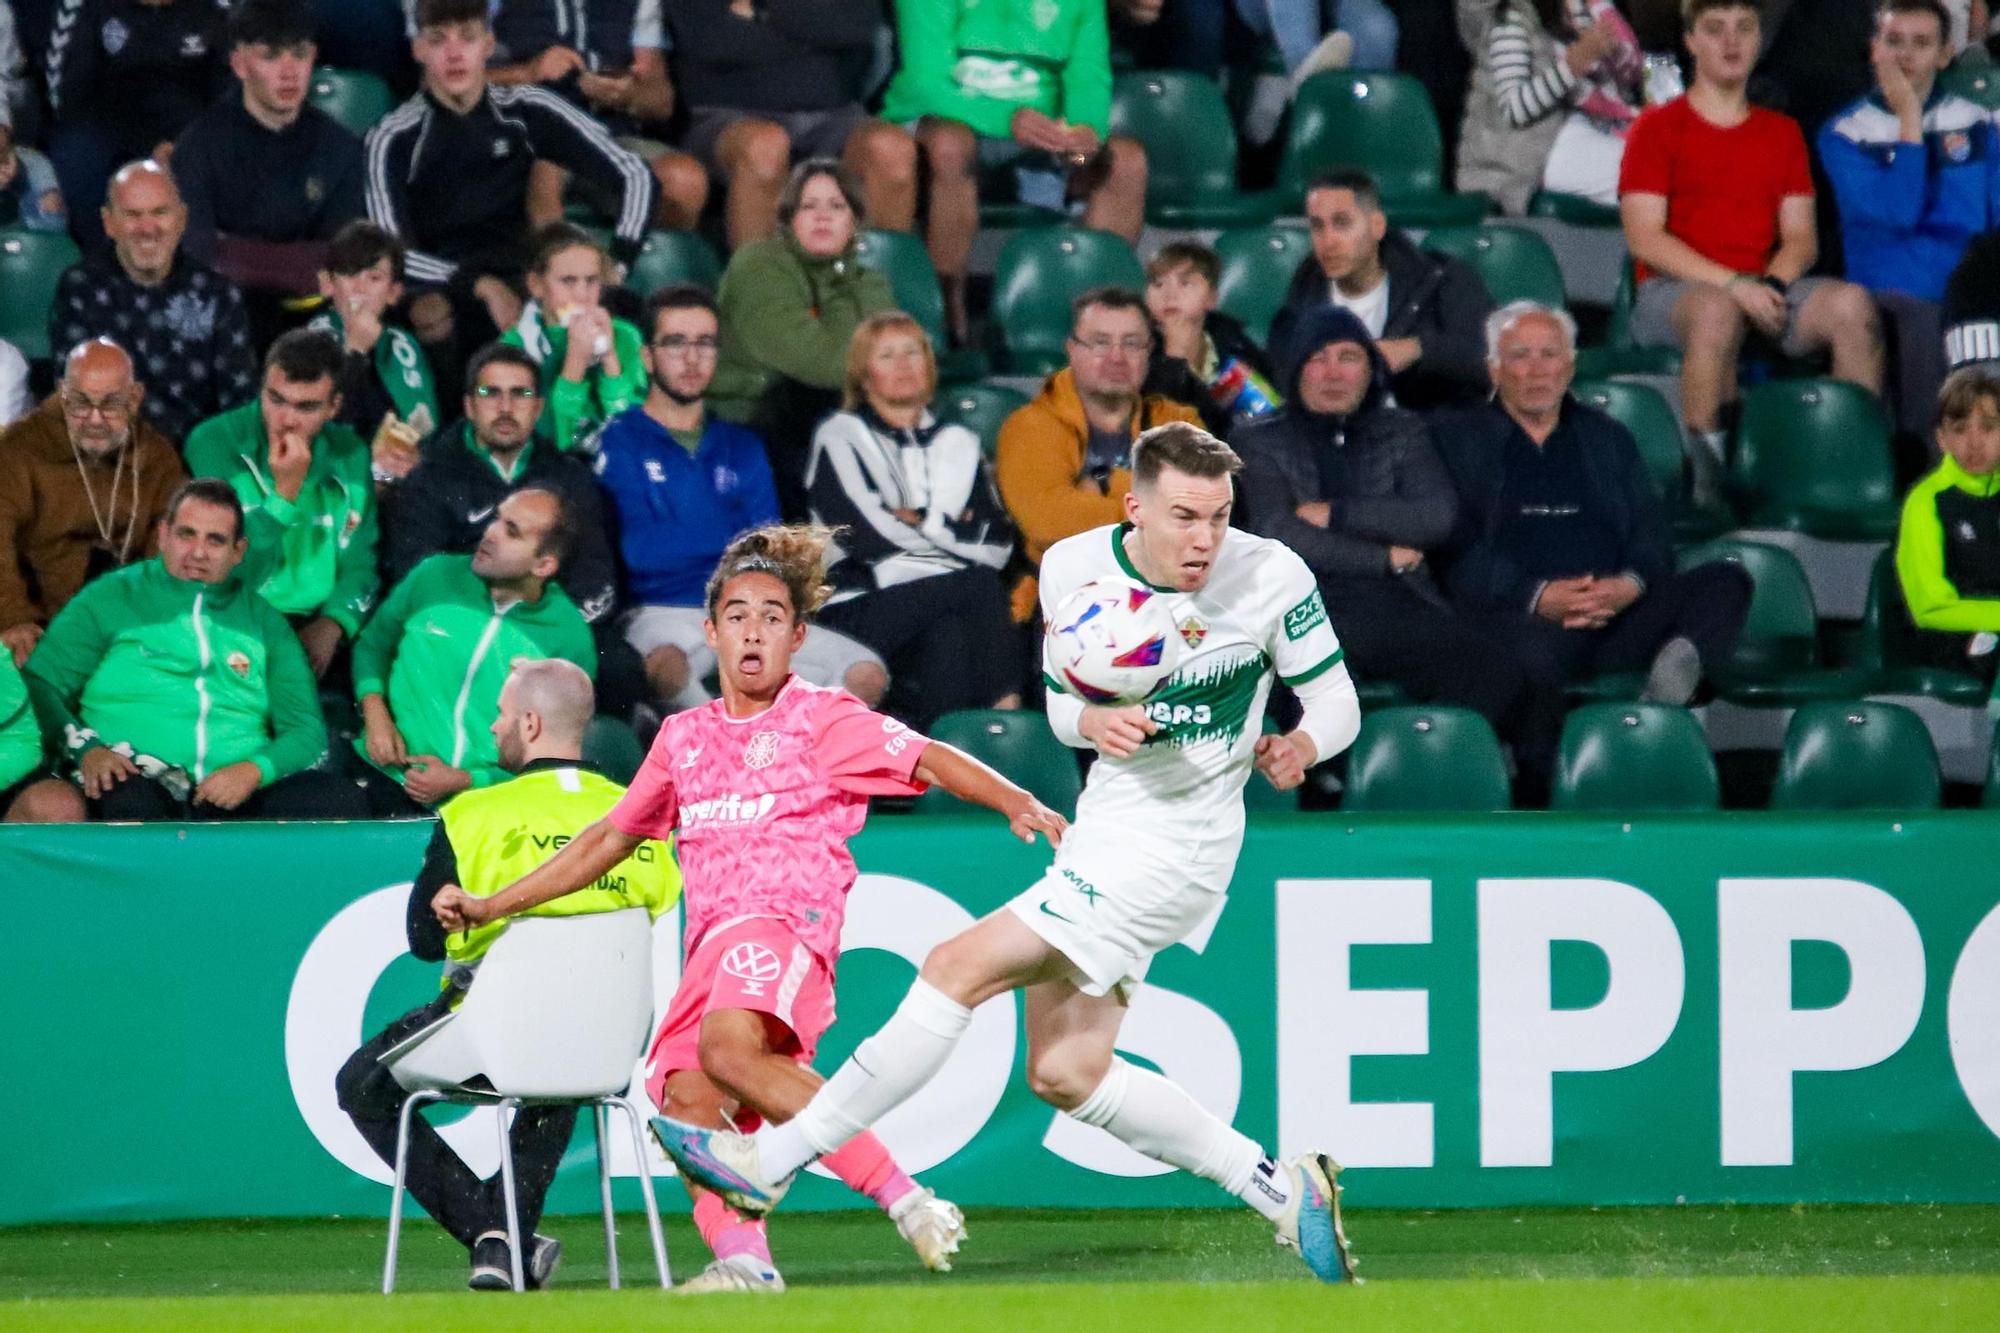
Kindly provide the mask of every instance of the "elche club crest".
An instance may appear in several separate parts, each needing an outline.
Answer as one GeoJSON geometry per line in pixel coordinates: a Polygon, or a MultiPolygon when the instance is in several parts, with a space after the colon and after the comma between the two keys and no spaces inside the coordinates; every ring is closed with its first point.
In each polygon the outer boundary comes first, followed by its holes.
{"type": "Polygon", "coordinates": [[[226,664],[229,669],[243,679],[248,679],[251,667],[251,663],[247,654],[239,650],[230,653],[226,659],[226,664]]]}
{"type": "Polygon", "coordinates": [[[779,734],[771,730],[764,730],[753,734],[746,746],[743,757],[744,765],[753,770],[761,770],[769,767],[777,758],[779,746],[779,734]]]}
{"type": "Polygon", "coordinates": [[[721,961],[721,967],[724,972],[744,982],[743,993],[762,996],[764,986],[776,981],[783,968],[776,953],[762,944],[746,941],[732,946],[725,953],[721,961]]]}
{"type": "Polygon", "coordinates": [[[1181,636],[1189,649],[1197,648],[1207,636],[1209,626],[1197,615],[1191,614],[1179,621],[1177,627],[1181,636]]]}

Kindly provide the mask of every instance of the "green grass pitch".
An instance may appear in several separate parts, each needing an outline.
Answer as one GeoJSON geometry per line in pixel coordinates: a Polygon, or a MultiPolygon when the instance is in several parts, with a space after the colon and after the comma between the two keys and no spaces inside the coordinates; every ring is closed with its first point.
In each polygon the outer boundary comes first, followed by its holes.
{"type": "MultiPolygon", "coordinates": [[[[1231,1211],[976,1211],[957,1273],[924,1274],[886,1221],[871,1213],[781,1215],[773,1226],[774,1249],[793,1289],[783,1297],[673,1298],[654,1289],[642,1218],[620,1217],[626,1291],[605,1292],[601,1224],[592,1216],[551,1219],[542,1227],[566,1242],[555,1290],[518,1298],[464,1291],[464,1252],[421,1218],[407,1227],[399,1295],[378,1294],[384,1224],[377,1218],[0,1229],[0,1328],[209,1329],[507,1329],[970,1330],[1187,1329],[1583,1329],[2000,1329],[2000,1206],[1791,1208],[1714,1207],[1353,1213],[1349,1221],[1367,1283],[1357,1288],[1320,1288],[1247,1212],[1231,1211]]],[[[680,1277],[693,1274],[706,1256],[686,1216],[668,1217],[668,1243],[680,1277]]]]}

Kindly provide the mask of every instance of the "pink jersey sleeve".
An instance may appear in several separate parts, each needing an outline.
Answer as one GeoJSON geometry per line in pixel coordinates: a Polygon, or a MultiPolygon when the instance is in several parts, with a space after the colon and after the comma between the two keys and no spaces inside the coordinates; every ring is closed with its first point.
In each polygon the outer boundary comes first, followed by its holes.
{"type": "Polygon", "coordinates": [[[628,835],[660,839],[670,836],[678,824],[678,804],[675,783],[667,760],[672,752],[667,740],[667,729],[663,728],[625,794],[606,817],[613,826],[628,835]]]}
{"type": "Polygon", "coordinates": [[[825,780],[841,791],[859,795],[918,795],[929,786],[912,775],[929,740],[895,719],[873,711],[846,692],[829,692],[813,720],[813,756],[825,780]]]}

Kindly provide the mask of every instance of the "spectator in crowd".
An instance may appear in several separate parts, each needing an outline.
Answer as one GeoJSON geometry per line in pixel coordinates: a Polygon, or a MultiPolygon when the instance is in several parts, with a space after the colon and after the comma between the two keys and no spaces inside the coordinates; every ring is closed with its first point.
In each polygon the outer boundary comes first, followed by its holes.
{"type": "Polygon", "coordinates": [[[396,237],[367,221],[354,221],[341,228],[330,241],[317,285],[326,307],[308,326],[331,336],[342,348],[343,358],[337,385],[341,405],[335,421],[371,438],[372,471],[379,488],[403,480],[417,463],[419,446],[436,431],[439,421],[437,390],[428,357],[414,335],[388,322],[389,313],[402,300],[405,252],[396,237]]]}
{"type": "Polygon", "coordinates": [[[1946,382],[1938,400],[1937,441],[1943,454],[1937,466],[1913,487],[1904,502],[1895,550],[1899,586],[1907,617],[1890,617],[1892,631],[1906,638],[1912,657],[1927,664],[1972,674],[1991,683],[2000,659],[2000,515],[2000,380],[1989,367],[1956,370],[1946,382]]]}
{"type": "Polygon", "coordinates": [[[52,119],[48,150],[86,250],[100,237],[99,210],[106,201],[106,183],[119,163],[151,158],[165,164],[177,135],[218,97],[228,82],[224,58],[228,8],[208,0],[60,0],[46,50],[47,97],[52,119]]]}
{"type": "Polygon", "coordinates": [[[768,235],[777,224],[777,207],[794,155],[842,159],[858,181],[871,226],[907,231],[913,227],[917,203],[917,150],[907,130],[870,117],[862,105],[860,82],[885,22],[880,0],[850,0],[836,6],[810,0],[666,0],[665,15],[674,46],[674,66],[691,119],[684,143],[727,188],[725,219],[731,249],[768,235]]]}
{"type": "Polygon", "coordinates": [[[1949,62],[1947,15],[1939,0],[1884,0],[1871,50],[1878,88],[1829,121],[1818,137],[1820,158],[1837,201],[1848,278],[1866,288],[1892,320],[1896,336],[1899,415],[1905,428],[1926,435],[1943,373],[1940,302],[1951,273],[1973,237],[2000,225],[2000,141],[1988,111],[1969,100],[1936,88],[1937,75],[1949,62]]]}
{"type": "Polygon", "coordinates": [[[68,212],[54,168],[47,157],[36,149],[17,143],[13,126],[0,121],[0,226],[18,226],[31,231],[60,232],[68,228],[68,212]]]}
{"type": "Polygon", "coordinates": [[[30,368],[24,356],[12,343],[0,339],[0,427],[11,425],[27,415],[34,406],[30,388],[30,368]]]}
{"type": "Polygon", "coordinates": [[[518,322],[502,337],[505,343],[522,349],[539,368],[546,407],[539,430],[559,451],[576,448],[616,413],[645,397],[647,377],[639,356],[643,339],[636,326],[612,316],[602,303],[608,257],[588,233],[570,223],[558,221],[539,231],[526,280],[531,296],[518,322]]]}
{"type": "Polygon", "coordinates": [[[1884,357],[1877,310],[1866,290],[1849,282],[1805,276],[1817,257],[1817,229],[1806,145],[1796,121],[1750,104],[1745,90],[1761,32],[1755,0],[1687,0],[1685,43],[1695,62],[1690,91],[1643,114],[1631,131],[1621,172],[1621,213],[1638,285],[1630,330],[1641,345],[1679,345],[1684,355],[1680,386],[1693,498],[1700,505],[1717,501],[1727,425],[1723,411],[1737,399],[1737,361],[1746,337],[1753,330],[1792,356],[1830,350],[1835,375],[1879,392],[1884,357]]]}
{"type": "Polygon", "coordinates": [[[1446,588],[1459,609],[1482,618],[1537,683],[1553,689],[1590,674],[1646,669],[1645,700],[1683,706],[1730,655],[1743,626],[1753,588],[1740,566],[1719,561],[1676,573],[1671,534],[1636,443],[1624,425],[1568,395],[1574,369],[1575,328],[1568,313],[1520,300],[1495,313],[1486,324],[1496,393],[1487,405],[1437,414],[1430,426],[1456,484],[1459,510],[1446,561],[1446,588]]]}
{"type": "Polygon", "coordinates": [[[160,556],[106,575],[86,587],[54,618],[24,672],[44,736],[52,737],[74,780],[52,779],[30,790],[45,819],[174,820],[231,818],[358,818],[366,813],[352,784],[311,768],[326,750],[326,732],[311,671],[287,621],[236,572],[246,553],[242,507],[228,484],[203,478],[177,490],[160,525],[160,556]]]}
{"type": "Polygon", "coordinates": [[[1014,548],[1014,529],[992,483],[977,436],[962,425],[941,423],[931,411],[937,381],[934,351],[921,325],[902,311],[869,316],[854,333],[842,409],[819,425],[805,479],[815,521],[838,529],[826,575],[834,591],[821,611],[818,624],[863,642],[886,661],[897,684],[892,710],[922,731],[945,712],[967,708],[1019,708],[1022,652],[1000,575],[1014,548]]]}
{"type": "Polygon", "coordinates": [[[501,688],[516,658],[564,658],[594,677],[597,658],[589,627],[556,580],[576,537],[574,521],[555,492],[531,487],[516,490],[501,503],[472,555],[438,554],[422,562],[389,593],[356,642],[353,678],[365,729],[355,748],[375,768],[367,775],[371,810],[378,816],[423,813],[462,791],[504,780],[493,728],[501,688]]]}
{"type": "MultiPolygon", "coordinates": [[[[994,469],[1000,492],[1020,534],[1023,553],[1033,569],[1054,542],[1095,527],[1124,521],[1124,498],[1131,488],[1130,444],[1142,431],[1173,420],[1200,424],[1196,410],[1163,397],[1141,393],[1153,340],[1144,304],[1135,293],[1111,286],[1081,293],[1074,302],[1072,330],[1067,343],[1069,366],[1047,378],[1036,398],[1009,416],[998,437],[994,469]]],[[[1029,622],[1037,609],[1037,583],[1031,572],[1011,592],[1015,620],[1029,622]]]]}
{"type": "Polygon", "coordinates": [[[752,426],[769,451],[782,511],[789,520],[803,516],[806,508],[803,473],[813,431],[820,419],[838,407],[847,351],[854,332],[865,317],[897,306],[888,281],[880,272],[857,263],[855,239],[863,204],[847,173],[833,160],[814,158],[795,166],[779,203],[780,230],[735,252],[717,290],[724,338],[711,392],[712,411],[724,419],[752,426]]]}
{"type": "Polygon", "coordinates": [[[135,382],[131,360],[114,342],[95,340],[78,345],[67,357],[61,389],[34,412],[0,434],[0,642],[16,665],[24,662],[50,621],[92,578],[157,554],[158,521],[185,476],[176,450],[138,413],[144,387],[135,382]]]}
{"type": "Polygon", "coordinates": [[[1082,199],[1085,224],[1137,240],[1144,223],[1146,164],[1143,147],[1132,138],[1107,138],[1111,82],[1104,0],[1045,0],[1037,5],[980,4],[978,0],[896,0],[899,68],[885,95],[883,117],[894,124],[914,124],[928,179],[927,242],[944,291],[952,334],[961,341],[966,337],[965,273],[980,216],[978,178],[982,172],[1012,171],[1020,200],[1056,210],[1082,199]]]}
{"type": "Polygon", "coordinates": [[[1586,198],[1608,207],[1617,206],[1619,174],[1627,132],[1643,107],[1644,57],[1628,23],[1608,0],[1503,0],[1485,38],[1475,68],[1458,153],[1456,183],[1460,191],[1483,191],[1497,199],[1509,215],[1521,215],[1537,190],[1586,198]]]}
{"type": "Polygon", "coordinates": [[[49,315],[51,347],[69,348],[96,337],[110,338],[131,353],[137,379],[146,386],[145,412],[160,432],[178,444],[199,421],[256,396],[256,365],[250,329],[241,295],[232,284],[181,252],[187,214],[172,178],[158,162],[147,160],[126,164],[112,179],[102,221],[113,243],[113,263],[87,258],[61,275],[49,315]]]}
{"type": "MultiPolygon", "coordinates": [[[[641,355],[650,379],[646,401],[615,416],[601,434],[596,464],[599,481],[617,517],[621,556],[634,603],[624,633],[642,658],[652,699],[672,712],[710,700],[704,681],[716,665],[705,631],[707,582],[728,544],[740,533],[777,521],[778,500],[762,442],[751,429],[715,418],[704,402],[717,360],[720,320],[714,299],[697,287],[681,285],[661,289],[648,298],[644,319],[648,342],[641,355]]],[[[814,684],[843,686],[872,707],[881,700],[889,682],[882,661],[866,647],[817,624],[792,658],[793,671],[814,684]]]]}
{"type": "Polygon", "coordinates": [[[419,336],[430,345],[450,342],[469,318],[466,341],[477,343],[515,324],[523,304],[515,287],[527,260],[527,199],[532,163],[547,159],[619,198],[613,252],[622,264],[636,257],[656,206],[659,186],[644,162],[614,142],[604,128],[561,97],[539,86],[489,87],[484,69],[495,48],[485,0],[416,0],[413,53],[424,71],[421,91],[375,126],[366,138],[369,219],[399,237],[408,249],[407,272],[417,287],[410,314],[419,336]]]}
{"type": "Polygon", "coordinates": [[[5,120],[10,126],[19,120],[25,129],[31,128],[38,110],[39,92],[27,75],[27,64],[19,37],[13,3],[9,0],[0,0],[0,120],[5,120]]]}
{"type": "MultiPolygon", "coordinates": [[[[383,1057],[414,1034],[448,1016],[464,998],[480,961],[506,923],[447,935],[432,912],[431,900],[449,884],[486,897],[540,863],[614,805],[624,791],[580,758],[594,703],[589,678],[567,662],[548,660],[517,663],[502,688],[493,727],[497,763],[512,779],[447,807],[432,834],[408,901],[406,929],[410,952],[418,959],[446,964],[438,996],[392,1022],[353,1053],[335,1077],[338,1104],[383,1163],[396,1163],[400,1121],[410,1094],[397,1083],[383,1057]],[[506,839],[490,836],[494,826],[533,829],[535,837],[506,839]]],[[[406,1167],[409,1193],[471,1256],[470,1286],[477,1291],[512,1288],[504,1181],[479,1178],[423,1115],[410,1115],[406,1167]]],[[[570,1141],[577,1115],[574,1105],[521,1106],[508,1126],[518,1232],[526,1244],[519,1266],[529,1289],[545,1287],[560,1257],[560,1242],[536,1232],[543,1204],[570,1141]]],[[[655,919],[675,903],[680,885],[673,859],[661,844],[648,841],[617,867],[614,886],[586,890],[555,911],[574,915],[643,905],[655,919]]]]}
{"type": "MultiPolygon", "coordinates": [[[[7,822],[43,822],[45,815],[42,804],[49,794],[47,789],[34,800],[25,799],[30,788],[45,784],[43,737],[24,680],[12,654],[0,652],[0,818],[7,822]]],[[[59,790],[54,796],[56,817],[73,812],[72,797],[59,790]]]]}
{"type": "Polygon", "coordinates": [[[1457,259],[1420,249],[1403,231],[1389,227],[1375,182],[1363,172],[1342,170],[1323,174],[1308,184],[1304,200],[1313,251],[1295,273],[1266,343],[1274,359],[1285,365],[1300,359],[1289,338],[1305,312],[1329,303],[1349,309],[1362,321],[1391,369],[1391,392],[1401,406],[1417,410],[1470,403],[1491,392],[1478,331],[1493,305],[1478,272],[1457,259]]]}
{"type": "Polygon", "coordinates": [[[359,139],[325,113],[305,104],[316,56],[311,12],[304,0],[243,0],[229,18],[229,66],[239,83],[183,130],[175,146],[171,170],[187,207],[187,252],[212,266],[252,297],[261,328],[282,328],[281,300],[315,294],[330,240],[343,225],[365,214],[363,153],[359,139]]]}
{"type": "Polygon", "coordinates": [[[326,333],[300,328],[279,337],[266,357],[261,393],[255,400],[203,422],[187,440],[185,455],[193,475],[228,480],[246,509],[249,564],[245,576],[265,598],[296,622],[315,676],[323,677],[342,643],[356,634],[376,597],[378,521],[368,447],[354,431],[333,421],[341,404],[336,386],[343,358],[340,346],[326,333]]]}
{"type": "Polygon", "coordinates": [[[1944,327],[1943,350],[1947,371],[1991,363],[2000,371],[2000,229],[1973,238],[1948,278],[1941,306],[1941,319],[1944,327]]]}
{"type": "Polygon", "coordinates": [[[1292,375],[1284,409],[1239,432],[1233,442],[1244,462],[1241,484],[1245,524],[1251,532],[1283,541],[1312,568],[1351,668],[1359,678],[1391,681],[1419,700],[1475,708],[1513,743],[1527,803],[1545,797],[1563,716],[1562,689],[1530,679],[1505,647],[1471,618],[1453,613],[1429,562],[1451,533],[1457,507],[1452,485],[1421,416],[1390,404],[1387,363],[1353,312],[1327,305],[1304,316],[1299,331],[1300,360],[1292,375]]]}
{"type": "Polygon", "coordinates": [[[1145,306],[1159,334],[1159,355],[1186,368],[1201,396],[1189,405],[1199,408],[1212,434],[1227,435],[1232,426],[1268,415],[1283,403],[1272,382],[1277,378],[1263,352],[1238,320],[1218,309],[1219,258],[1212,249],[1193,241],[1175,241],[1162,246],[1146,264],[1145,306]]]}

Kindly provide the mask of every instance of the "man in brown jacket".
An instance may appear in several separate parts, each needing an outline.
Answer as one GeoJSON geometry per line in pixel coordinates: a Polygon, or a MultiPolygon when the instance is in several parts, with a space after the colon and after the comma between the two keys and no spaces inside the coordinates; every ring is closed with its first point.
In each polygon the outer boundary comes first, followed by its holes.
{"type": "Polygon", "coordinates": [[[0,434],[0,641],[19,666],[31,652],[50,620],[92,577],[157,554],[157,522],[186,474],[172,445],[138,414],[144,395],[127,352],[106,338],[80,342],[67,356],[60,391],[0,434]]]}
{"type": "MultiPolygon", "coordinates": [[[[1130,488],[1129,445],[1141,431],[1173,420],[1201,424],[1196,410],[1158,395],[1141,395],[1152,345],[1150,324],[1140,295],[1121,288],[1103,287],[1085,292],[1074,301],[1072,331],[1067,343],[1069,367],[1050,376],[1035,399],[1012,414],[1002,427],[996,447],[996,481],[1021,535],[1024,554],[1036,567],[1047,548],[1067,536],[1124,520],[1124,498],[1130,488]]],[[[1036,607],[1037,582],[1032,572],[1011,591],[1016,621],[1030,620],[1036,607]]]]}

